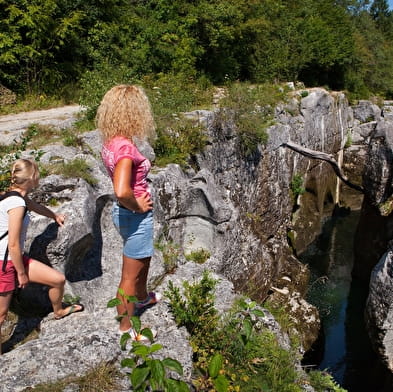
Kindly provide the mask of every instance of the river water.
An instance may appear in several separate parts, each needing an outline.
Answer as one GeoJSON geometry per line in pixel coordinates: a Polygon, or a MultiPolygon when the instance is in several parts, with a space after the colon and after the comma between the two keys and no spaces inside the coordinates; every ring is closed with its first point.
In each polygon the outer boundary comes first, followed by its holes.
{"type": "Polygon", "coordinates": [[[310,266],[311,278],[308,292],[307,300],[318,308],[322,323],[321,339],[322,343],[313,349],[314,353],[308,361],[307,365],[315,365],[322,370],[328,370],[338,384],[350,392],[375,392],[383,390],[384,371],[371,347],[364,325],[363,315],[368,286],[350,277],[354,260],[353,256],[354,236],[360,213],[359,211],[342,211],[325,221],[320,235],[298,259],[310,266]]]}

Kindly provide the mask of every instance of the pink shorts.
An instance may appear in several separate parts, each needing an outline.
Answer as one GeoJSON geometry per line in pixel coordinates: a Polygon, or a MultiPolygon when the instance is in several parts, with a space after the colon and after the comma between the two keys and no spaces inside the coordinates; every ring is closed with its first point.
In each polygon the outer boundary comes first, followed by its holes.
{"type": "MultiPolygon", "coordinates": [[[[11,260],[8,260],[6,267],[6,271],[4,273],[2,269],[3,263],[0,259],[0,293],[6,293],[14,291],[16,287],[17,281],[17,274],[14,266],[11,260]]],[[[29,264],[34,260],[29,257],[23,254],[23,260],[25,268],[27,269],[29,264]]]]}

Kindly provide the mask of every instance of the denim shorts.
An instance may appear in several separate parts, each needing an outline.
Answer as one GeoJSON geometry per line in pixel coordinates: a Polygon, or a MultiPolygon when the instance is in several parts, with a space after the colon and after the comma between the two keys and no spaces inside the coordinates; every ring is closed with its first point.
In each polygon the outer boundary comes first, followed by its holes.
{"type": "Polygon", "coordinates": [[[121,236],[123,240],[123,253],[126,257],[136,259],[141,259],[153,256],[153,212],[149,211],[145,213],[137,213],[120,206],[115,202],[112,209],[112,217],[114,225],[121,236]]]}

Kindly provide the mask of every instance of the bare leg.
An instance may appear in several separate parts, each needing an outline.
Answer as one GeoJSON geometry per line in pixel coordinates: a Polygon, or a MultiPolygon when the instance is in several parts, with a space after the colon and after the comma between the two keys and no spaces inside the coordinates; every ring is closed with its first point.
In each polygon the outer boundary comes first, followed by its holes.
{"type": "Polygon", "coordinates": [[[0,355],[2,354],[1,345],[1,327],[7,316],[13,292],[9,292],[9,293],[0,294],[0,355]]]}
{"type": "MultiPolygon", "coordinates": [[[[148,295],[146,286],[148,273],[150,262],[150,257],[138,260],[136,259],[129,258],[123,255],[123,263],[121,280],[118,286],[129,296],[135,296],[141,300],[145,299],[148,295]]],[[[134,303],[128,303],[117,306],[118,316],[126,314],[128,316],[122,318],[120,321],[120,331],[127,331],[131,326],[129,318],[134,312],[134,303]]],[[[117,292],[117,296],[123,303],[124,299],[117,292]]]]}
{"type": "Polygon", "coordinates": [[[28,266],[28,271],[29,281],[42,284],[49,286],[49,298],[52,305],[55,316],[59,318],[69,313],[70,307],[65,308],[63,309],[62,305],[62,301],[64,292],[65,278],[64,274],[34,259],[28,266]]]}

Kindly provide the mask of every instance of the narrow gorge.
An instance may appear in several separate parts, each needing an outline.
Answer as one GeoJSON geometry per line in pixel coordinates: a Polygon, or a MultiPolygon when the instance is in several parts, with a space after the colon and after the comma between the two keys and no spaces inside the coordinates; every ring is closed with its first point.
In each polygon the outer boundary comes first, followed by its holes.
{"type": "MultiPolygon", "coordinates": [[[[366,100],[351,106],[343,93],[314,88],[291,91],[288,101],[275,107],[274,124],[267,128],[268,140],[249,154],[244,154],[231,111],[221,110],[199,110],[185,114],[206,129],[207,145],[186,168],[171,164],[161,168],[155,167],[150,175],[154,196],[156,253],[153,257],[149,285],[164,293],[169,281],[180,287],[183,282],[198,279],[206,268],[219,279],[216,294],[216,307],[221,312],[229,309],[237,296],[245,295],[261,303],[267,299],[285,308],[299,337],[302,355],[311,349],[319,337],[321,325],[317,308],[306,301],[310,275],[309,267],[298,258],[320,234],[325,220],[339,208],[360,210],[359,224],[355,235],[353,276],[370,283],[370,293],[365,310],[367,327],[374,348],[385,367],[393,372],[393,346],[391,342],[393,290],[391,268],[393,247],[391,213],[393,206],[393,102],[386,102],[380,107],[366,100]],[[311,158],[291,149],[288,144],[328,154],[352,183],[362,188],[362,192],[345,185],[337,176],[329,162],[311,158]],[[184,256],[200,249],[206,250],[210,256],[204,264],[196,264],[184,256]],[[166,252],[174,245],[182,252],[175,252],[169,266],[166,252]]],[[[17,392],[27,387],[73,375],[82,375],[102,362],[118,362],[124,355],[119,346],[114,312],[105,305],[114,295],[120,272],[121,243],[109,217],[113,198],[111,184],[99,159],[100,142],[97,130],[82,134],[83,147],[67,147],[56,143],[45,145],[41,159],[42,163],[79,158],[87,161],[97,182],[94,186],[79,178],[50,175],[41,180],[41,186],[32,196],[43,202],[57,201],[55,208],[67,215],[67,225],[60,229],[46,219],[34,216],[28,235],[28,247],[32,255],[65,272],[67,279],[67,294],[80,296],[86,311],[56,322],[49,314],[45,288],[32,286],[18,297],[20,320],[8,323],[9,340],[3,344],[9,349],[0,359],[3,392],[17,392]],[[34,329],[38,337],[19,344],[34,329]]],[[[192,351],[185,328],[177,328],[167,302],[163,301],[142,315],[142,322],[158,330],[157,341],[165,347],[162,355],[178,359],[185,370],[184,380],[190,381],[192,370],[192,351]]],[[[270,313],[266,312],[265,324],[280,337],[283,346],[289,342],[270,313]]],[[[140,142],[140,149],[153,160],[155,151],[146,142],[140,142]]],[[[312,392],[309,386],[304,386],[305,391],[312,392]]],[[[125,380],[124,391],[129,388],[125,380]]]]}

